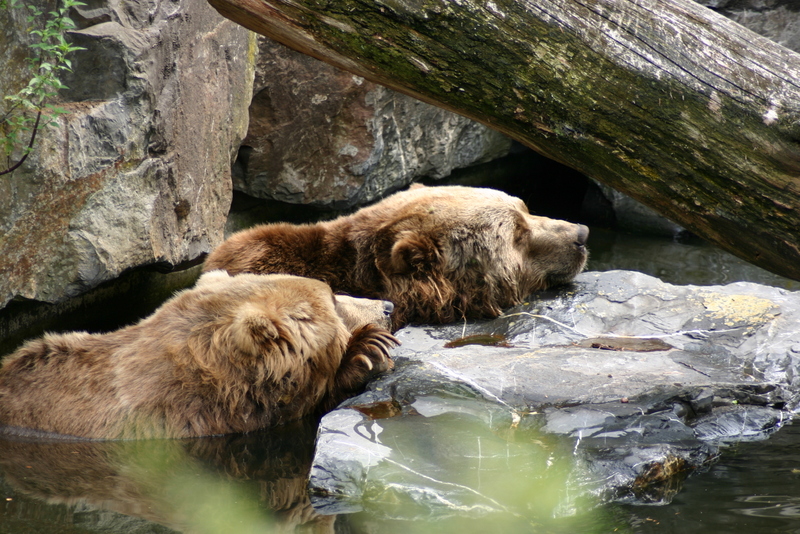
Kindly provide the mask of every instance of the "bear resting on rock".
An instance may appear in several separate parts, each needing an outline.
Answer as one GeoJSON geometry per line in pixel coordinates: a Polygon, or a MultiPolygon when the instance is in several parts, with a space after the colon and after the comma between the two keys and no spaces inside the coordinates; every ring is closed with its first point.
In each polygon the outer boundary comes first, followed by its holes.
{"type": "Polygon", "coordinates": [[[408,323],[445,323],[466,318],[497,317],[504,308],[519,304],[529,293],[568,281],[583,270],[588,254],[585,246],[589,228],[563,221],[530,215],[523,201],[496,190],[456,186],[426,187],[417,185],[352,214],[330,221],[307,225],[277,224],[260,225],[234,234],[210,254],[205,263],[204,270],[224,269],[230,273],[288,273],[326,281],[334,290],[357,296],[388,300],[394,303],[393,323],[396,329],[408,323]]]}
{"type": "Polygon", "coordinates": [[[371,376],[394,367],[387,352],[398,342],[387,330],[392,303],[333,295],[330,287],[320,281],[286,275],[231,275],[217,271],[203,275],[195,287],[177,294],[149,317],[136,324],[107,334],[70,333],[48,335],[29,342],[5,359],[0,370],[0,424],[6,433],[39,435],[43,432],[85,438],[177,438],[250,431],[332,408],[344,399],[359,392],[371,376]]]}

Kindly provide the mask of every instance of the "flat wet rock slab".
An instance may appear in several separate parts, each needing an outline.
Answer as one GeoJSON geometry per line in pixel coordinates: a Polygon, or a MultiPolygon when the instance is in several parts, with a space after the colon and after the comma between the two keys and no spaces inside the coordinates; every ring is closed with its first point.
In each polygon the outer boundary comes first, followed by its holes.
{"type": "Polygon", "coordinates": [[[681,479],[712,462],[732,442],[766,438],[792,418],[799,405],[800,293],[748,283],[708,287],[671,285],[633,271],[585,272],[571,285],[533,296],[530,301],[491,321],[435,327],[407,327],[396,334],[403,344],[396,352],[396,370],[371,384],[367,391],[322,418],[310,484],[317,510],[333,513],[365,509],[395,518],[501,514],[536,518],[573,514],[605,501],[667,503],[680,488],[681,479]]]}

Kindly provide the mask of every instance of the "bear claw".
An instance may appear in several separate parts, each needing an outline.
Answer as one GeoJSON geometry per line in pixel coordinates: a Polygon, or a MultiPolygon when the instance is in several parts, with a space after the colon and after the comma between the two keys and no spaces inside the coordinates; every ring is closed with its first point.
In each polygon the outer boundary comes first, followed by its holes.
{"type": "Polygon", "coordinates": [[[343,388],[352,390],[360,388],[371,378],[377,374],[392,369],[395,365],[389,353],[392,348],[401,343],[389,331],[373,324],[369,324],[361,327],[353,333],[348,344],[348,347],[337,374],[337,381],[343,388]]]}

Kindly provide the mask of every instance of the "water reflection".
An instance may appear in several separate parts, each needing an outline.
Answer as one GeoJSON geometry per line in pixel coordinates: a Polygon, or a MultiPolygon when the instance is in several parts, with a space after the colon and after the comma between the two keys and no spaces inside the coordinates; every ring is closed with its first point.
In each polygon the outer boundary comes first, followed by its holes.
{"type": "Polygon", "coordinates": [[[603,271],[613,269],[633,270],[656,276],[664,282],[681,285],[722,285],[740,281],[747,281],[794,290],[800,290],[800,282],[781,277],[746,262],[698,238],[687,237],[679,241],[674,239],[619,233],[592,227],[589,241],[590,255],[588,270],[603,271]]]}
{"type": "Polygon", "coordinates": [[[484,422],[463,414],[445,413],[431,417],[416,416],[400,425],[394,417],[381,422],[392,437],[396,457],[372,470],[368,478],[392,482],[365,487],[366,512],[347,516],[322,515],[314,510],[308,497],[307,482],[317,425],[308,421],[251,434],[181,440],[100,441],[40,441],[0,438],[0,496],[6,503],[0,510],[0,532],[121,533],[188,533],[192,534],[302,532],[328,533],[417,532],[483,532],[499,530],[513,532],[606,532],[610,525],[619,525],[618,519],[599,508],[576,512],[569,479],[574,467],[569,443],[529,430],[488,430],[484,422]],[[434,502],[444,496],[460,502],[434,502]],[[443,506],[452,512],[442,515],[443,506]]]}
{"type": "Polygon", "coordinates": [[[734,501],[744,503],[748,506],[744,508],[737,509],[736,512],[744,515],[760,517],[800,518],[800,496],[778,495],[753,495],[751,496],[739,497],[734,501]]]}
{"type": "Polygon", "coordinates": [[[800,421],[795,421],[765,441],[739,443],[724,450],[718,461],[705,472],[686,479],[682,490],[668,507],[642,507],[620,506],[619,510],[629,514],[628,522],[636,533],[680,532],[687,534],[704,534],[722,532],[744,532],[756,534],[800,533],[800,430],[800,421]]]}
{"type": "Polygon", "coordinates": [[[306,489],[316,424],[305,421],[259,433],[185,440],[103,441],[28,441],[16,439],[0,439],[0,472],[3,478],[2,497],[6,503],[0,514],[0,532],[31,532],[34,525],[46,525],[42,532],[188,532],[201,534],[298,531],[332,532],[334,517],[316,515],[310,504],[306,489]]]}

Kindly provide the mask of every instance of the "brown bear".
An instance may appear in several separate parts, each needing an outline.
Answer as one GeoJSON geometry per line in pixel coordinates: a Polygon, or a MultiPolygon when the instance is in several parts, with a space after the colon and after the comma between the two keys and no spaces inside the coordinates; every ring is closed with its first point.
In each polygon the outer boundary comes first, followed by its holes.
{"type": "Polygon", "coordinates": [[[355,213],[334,220],[308,225],[276,224],[260,225],[232,235],[209,255],[204,265],[205,270],[224,269],[231,273],[289,273],[323,280],[339,291],[358,296],[390,300],[396,305],[393,320],[395,329],[410,322],[444,323],[465,318],[497,317],[504,308],[520,303],[531,292],[569,281],[584,268],[588,255],[586,247],[588,227],[563,221],[530,215],[523,201],[496,190],[456,186],[425,187],[413,186],[355,213]]]}
{"type": "Polygon", "coordinates": [[[397,340],[388,332],[390,303],[334,295],[327,283],[288,275],[229,275],[221,270],[203,275],[194,288],[180,292],[142,322],[107,334],[72,333],[46,336],[30,342],[6,358],[0,371],[0,423],[6,433],[25,434],[31,431],[97,439],[175,438],[246,432],[332,408],[342,400],[357,393],[371,376],[394,367],[388,353],[397,340]]]}

